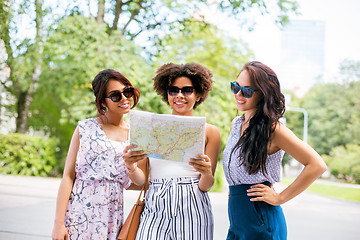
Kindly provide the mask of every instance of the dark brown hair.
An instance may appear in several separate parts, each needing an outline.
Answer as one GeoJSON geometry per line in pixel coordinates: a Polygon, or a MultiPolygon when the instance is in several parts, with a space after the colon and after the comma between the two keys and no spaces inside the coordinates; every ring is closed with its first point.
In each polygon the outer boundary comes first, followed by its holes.
{"type": "MultiPolygon", "coordinates": [[[[133,87],[133,86],[129,80],[124,76],[120,73],[112,69],[107,69],[102,71],[97,74],[92,82],[92,88],[95,95],[95,102],[97,109],[98,113],[100,116],[105,114],[106,110],[105,106],[106,88],[109,81],[110,79],[118,81],[124,85],[133,87]]],[[[131,108],[134,108],[137,104],[139,100],[140,95],[140,91],[136,88],[134,88],[133,105],[131,108]]]]}
{"type": "Polygon", "coordinates": [[[237,149],[241,148],[241,152],[238,157],[239,161],[243,155],[243,161],[239,163],[244,166],[249,174],[255,174],[260,171],[266,176],[267,172],[266,167],[266,163],[268,151],[268,147],[271,142],[271,138],[276,126],[283,115],[285,110],[285,99],[283,94],[281,93],[280,86],[277,76],[273,70],[260,62],[254,61],[245,64],[240,73],[246,70],[250,76],[250,80],[257,90],[257,93],[260,94],[260,99],[258,103],[256,113],[250,119],[249,125],[240,138],[232,151],[233,152],[237,149]]]}
{"type": "Polygon", "coordinates": [[[213,83],[211,71],[205,67],[197,63],[188,63],[184,65],[180,64],[168,63],[158,68],[157,75],[153,78],[154,84],[154,88],[158,95],[162,96],[163,101],[165,101],[168,105],[168,99],[167,88],[173,84],[177,78],[182,77],[186,77],[190,79],[192,83],[196,93],[201,99],[194,104],[193,109],[194,109],[206,99],[209,93],[212,89],[212,83],[213,83]]]}

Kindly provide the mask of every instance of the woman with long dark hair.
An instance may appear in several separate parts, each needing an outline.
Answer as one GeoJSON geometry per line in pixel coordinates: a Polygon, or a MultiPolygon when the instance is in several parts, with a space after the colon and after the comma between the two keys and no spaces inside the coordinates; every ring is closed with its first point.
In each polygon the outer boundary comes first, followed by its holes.
{"type": "Polygon", "coordinates": [[[256,61],[245,64],[236,81],[230,83],[231,90],[234,95],[238,110],[245,114],[238,116],[232,121],[230,134],[223,155],[224,172],[229,185],[229,194],[228,211],[230,223],[227,239],[246,240],[257,239],[287,239],[286,222],[280,205],[290,200],[302,192],[326,170],[326,165],[317,152],[298,138],[285,126],[279,122],[285,111],[285,99],[280,90],[280,84],[274,71],[267,66],[256,61]],[[275,192],[272,185],[281,179],[281,162],[285,151],[304,166],[303,170],[295,180],[280,193],[275,192]]]}
{"type": "Polygon", "coordinates": [[[123,222],[123,188],[129,188],[132,183],[128,175],[123,158],[123,150],[129,143],[129,126],[124,120],[124,116],[139,102],[140,91],[132,85],[130,81],[120,73],[111,69],[107,69],[98,73],[92,82],[92,87],[95,97],[95,103],[98,115],[96,118],[90,118],[80,121],[74,131],[67,156],[62,179],[58,193],[54,225],[52,235],[52,240],[77,239],[116,239],[123,222]]]}

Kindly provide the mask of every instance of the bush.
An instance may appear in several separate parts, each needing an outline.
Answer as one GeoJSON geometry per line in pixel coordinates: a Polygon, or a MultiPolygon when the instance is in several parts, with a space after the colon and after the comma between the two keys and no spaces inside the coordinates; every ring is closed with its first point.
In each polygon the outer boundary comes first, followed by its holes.
{"type": "Polygon", "coordinates": [[[57,143],[54,139],[37,137],[17,133],[0,136],[0,174],[8,174],[34,176],[51,176],[57,164],[57,160],[56,155],[57,143]]]}
{"type": "Polygon", "coordinates": [[[331,171],[331,174],[338,178],[343,179],[349,182],[353,182],[360,183],[360,145],[354,144],[348,144],[345,146],[338,146],[332,149],[330,155],[324,155],[323,157],[331,171]]]}

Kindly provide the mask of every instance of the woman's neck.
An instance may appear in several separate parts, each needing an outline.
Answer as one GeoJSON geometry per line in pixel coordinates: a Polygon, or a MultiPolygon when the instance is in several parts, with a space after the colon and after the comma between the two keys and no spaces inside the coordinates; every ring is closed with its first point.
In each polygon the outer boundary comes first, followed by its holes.
{"type": "Polygon", "coordinates": [[[244,123],[249,123],[250,119],[255,115],[255,112],[253,111],[246,111],[244,114],[244,123]]]}
{"type": "Polygon", "coordinates": [[[120,127],[125,125],[125,121],[124,120],[123,115],[114,115],[107,112],[103,117],[100,117],[101,121],[102,119],[102,124],[110,125],[115,126],[116,126],[120,127]],[[103,119],[104,117],[105,119],[105,120],[103,119]]]}
{"type": "Polygon", "coordinates": [[[193,116],[193,112],[191,111],[186,112],[182,113],[176,112],[177,111],[172,111],[172,115],[185,116],[193,116]]]}

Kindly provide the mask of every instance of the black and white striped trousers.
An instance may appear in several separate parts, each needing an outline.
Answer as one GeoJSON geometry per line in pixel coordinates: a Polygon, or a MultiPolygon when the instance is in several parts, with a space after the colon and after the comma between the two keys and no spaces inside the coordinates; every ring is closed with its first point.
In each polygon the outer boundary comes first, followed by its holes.
{"type": "Polygon", "coordinates": [[[140,225],[138,230],[136,240],[213,240],[213,235],[214,223],[210,200],[208,194],[200,190],[198,186],[199,178],[181,177],[183,178],[157,179],[150,180],[150,185],[146,195],[144,211],[141,216],[140,225]]]}

